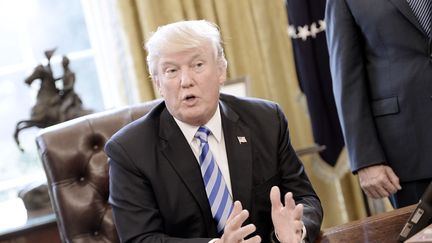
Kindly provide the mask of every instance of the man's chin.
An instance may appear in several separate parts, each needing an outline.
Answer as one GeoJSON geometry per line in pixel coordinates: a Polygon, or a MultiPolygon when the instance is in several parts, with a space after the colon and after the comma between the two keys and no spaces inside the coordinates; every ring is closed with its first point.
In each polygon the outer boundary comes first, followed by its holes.
{"type": "Polygon", "coordinates": [[[207,120],[211,119],[207,117],[206,118],[205,111],[195,111],[185,114],[183,114],[182,119],[178,119],[190,125],[197,126],[203,125],[209,121],[207,120]]]}

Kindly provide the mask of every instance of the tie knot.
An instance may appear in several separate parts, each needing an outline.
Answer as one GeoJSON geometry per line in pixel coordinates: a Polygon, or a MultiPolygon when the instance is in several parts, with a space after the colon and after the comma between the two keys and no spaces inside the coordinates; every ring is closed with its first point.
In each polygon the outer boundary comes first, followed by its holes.
{"type": "Polygon", "coordinates": [[[202,142],[207,142],[208,140],[208,135],[210,134],[210,130],[207,127],[201,126],[198,130],[196,134],[195,133],[195,137],[199,139],[202,142]]]}

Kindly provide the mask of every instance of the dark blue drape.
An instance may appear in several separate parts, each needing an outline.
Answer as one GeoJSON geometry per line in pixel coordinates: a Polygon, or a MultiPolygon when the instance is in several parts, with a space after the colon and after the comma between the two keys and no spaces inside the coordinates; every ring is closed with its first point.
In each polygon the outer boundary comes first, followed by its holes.
{"type": "Polygon", "coordinates": [[[288,16],[288,20],[290,27],[288,32],[292,38],[296,68],[299,82],[302,91],[306,97],[311,120],[315,143],[326,146],[326,149],[320,153],[321,158],[329,164],[334,166],[344,145],[343,138],[332,91],[332,84],[330,72],[327,45],[326,43],[324,17],[326,0],[286,0],[286,5],[288,16]]]}

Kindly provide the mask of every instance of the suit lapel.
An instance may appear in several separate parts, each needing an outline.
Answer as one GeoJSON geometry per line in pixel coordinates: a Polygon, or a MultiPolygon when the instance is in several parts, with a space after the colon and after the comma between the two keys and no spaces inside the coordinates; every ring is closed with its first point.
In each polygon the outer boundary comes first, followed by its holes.
{"type": "Polygon", "coordinates": [[[426,34],[425,33],[419,22],[417,18],[413,12],[407,1],[408,0],[390,0],[404,16],[421,32],[424,34],[426,34]]]}
{"type": "Polygon", "coordinates": [[[242,204],[244,208],[251,209],[251,199],[252,177],[252,151],[251,147],[252,139],[250,136],[250,129],[243,123],[239,120],[239,116],[225,103],[221,100],[220,104],[221,110],[222,124],[229,167],[231,181],[231,185],[233,196],[233,200],[239,200],[242,204]]]}
{"type": "Polygon", "coordinates": [[[214,235],[216,228],[211,213],[211,211],[200,171],[199,165],[189,145],[180,129],[166,109],[161,114],[159,134],[162,140],[161,143],[161,151],[177,173],[187,188],[198,204],[204,217],[205,217],[206,227],[210,234],[214,235]]]}

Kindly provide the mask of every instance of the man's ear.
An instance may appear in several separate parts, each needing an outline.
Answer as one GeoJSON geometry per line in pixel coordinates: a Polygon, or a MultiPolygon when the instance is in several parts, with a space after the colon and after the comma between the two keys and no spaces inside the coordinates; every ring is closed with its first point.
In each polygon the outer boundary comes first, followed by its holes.
{"type": "Polygon", "coordinates": [[[227,76],[227,67],[226,62],[225,64],[222,60],[220,61],[219,62],[218,68],[219,76],[219,81],[220,85],[223,85],[225,83],[227,76]]]}
{"type": "Polygon", "coordinates": [[[161,84],[159,78],[157,77],[153,77],[153,81],[156,86],[157,89],[160,95],[161,96],[163,97],[164,96],[161,88],[161,84]]]}

